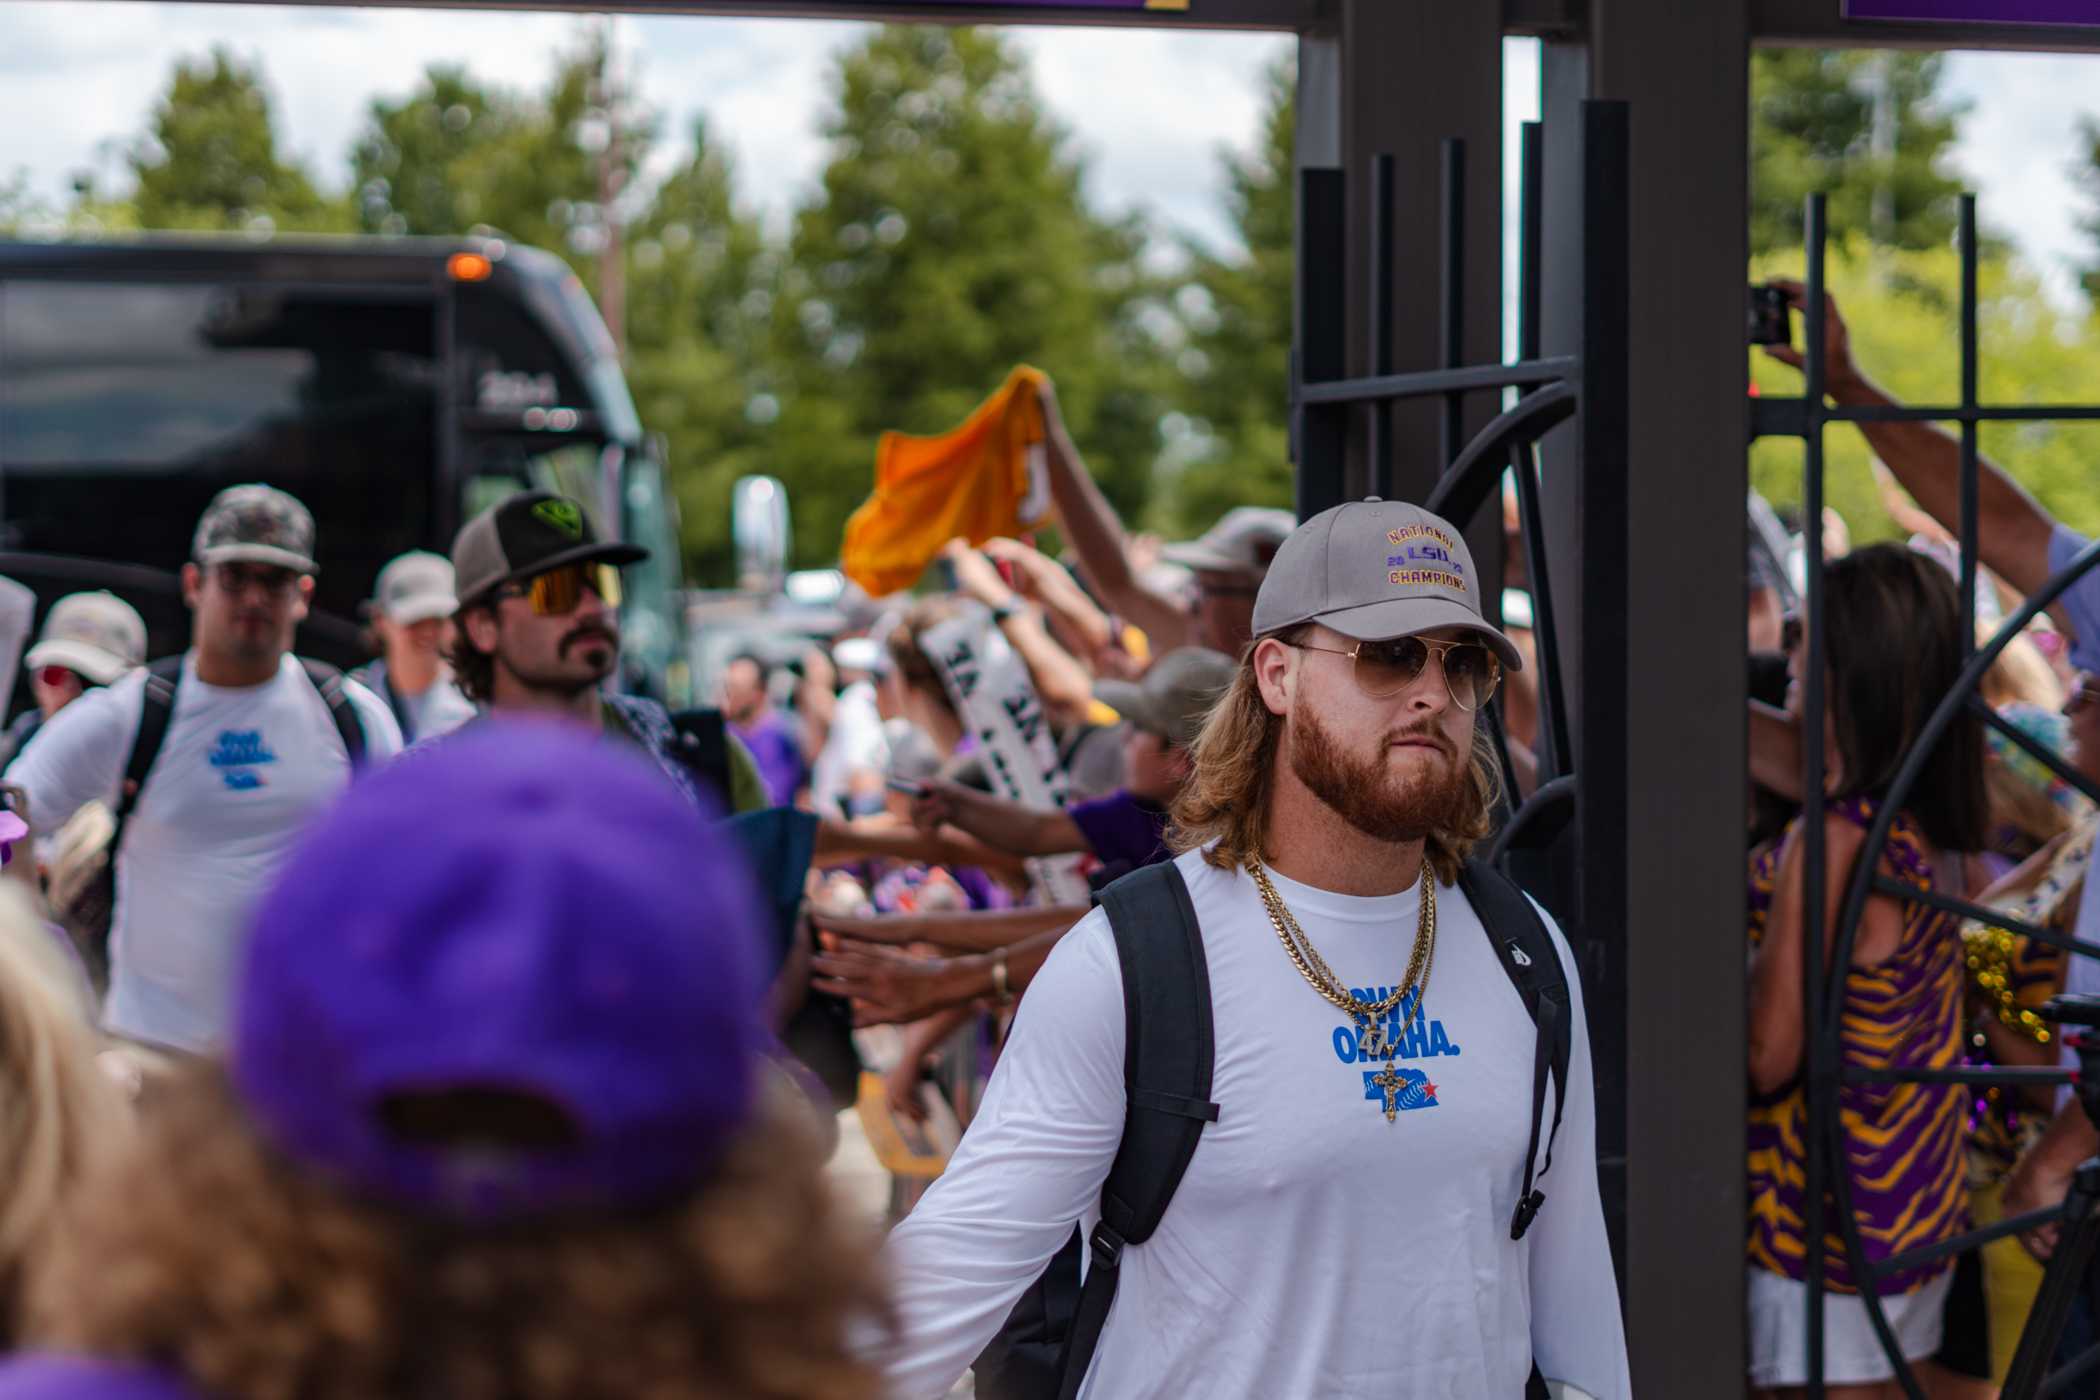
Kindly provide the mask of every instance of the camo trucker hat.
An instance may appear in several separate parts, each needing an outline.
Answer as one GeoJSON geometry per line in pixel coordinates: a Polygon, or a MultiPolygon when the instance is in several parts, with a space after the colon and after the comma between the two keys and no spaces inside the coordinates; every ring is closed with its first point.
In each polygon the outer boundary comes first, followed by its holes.
{"type": "Polygon", "coordinates": [[[297,498],[284,491],[258,483],[231,486],[217,495],[200,518],[193,541],[193,560],[202,565],[236,562],[251,562],[277,566],[310,575],[319,572],[314,558],[315,526],[311,513],[297,498]]]}

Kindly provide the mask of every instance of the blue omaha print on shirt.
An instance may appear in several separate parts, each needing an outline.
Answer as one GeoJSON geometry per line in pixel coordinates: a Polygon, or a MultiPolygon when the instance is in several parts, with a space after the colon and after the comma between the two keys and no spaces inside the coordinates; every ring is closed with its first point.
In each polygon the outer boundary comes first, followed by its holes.
{"type": "Polygon", "coordinates": [[[1389,1066],[1381,1071],[1363,1071],[1364,1098],[1378,1103],[1390,1111],[1409,1111],[1439,1106],[1436,1086],[1422,1071],[1389,1066]]]}
{"type": "MultiPolygon", "coordinates": [[[[1462,1054],[1461,1047],[1451,1041],[1443,1022],[1413,1012],[1420,998],[1420,990],[1412,990],[1378,1024],[1383,1048],[1376,1054],[1366,1047],[1364,1029],[1353,1024],[1336,1027],[1332,1034],[1333,1049],[1343,1064],[1377,1063],[1392,1060],[1410,1061],[1462,1054]],[[1412,1019],[1403,1033],[1402,1024],[1412,1019]]],[[[1352,989],[1351,995],[1361,1001],[1376,1003],[1391,995],[1391,988],[1352,989]]]]}
{"type": "Polygon", "coordinates": [[[237,791],[251,791],[265,786],[260,767],[278,762],[277,757],[264,741],[260,730],[235,731],[227,730],[220,733],[209,757],[210,764],[219,771],[227,789],[237,791]]]}

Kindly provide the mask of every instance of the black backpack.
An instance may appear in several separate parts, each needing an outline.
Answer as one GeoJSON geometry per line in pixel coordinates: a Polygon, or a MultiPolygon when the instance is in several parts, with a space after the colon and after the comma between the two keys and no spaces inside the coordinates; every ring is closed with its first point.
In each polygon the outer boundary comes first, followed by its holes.
{"type": "MultiPolygon", "coordinates": [[[[115,867],[123,830],[165,740],[183,670],[182,655],[157,659],[147,667],[140,721],[126,764],[102,867],[86,887],[59,915],[80,951],[98,991],[106,988],[108,975],[108,945],[115,902],[115,867]]],[[[347,694],[343,673],[323,662],[300,657],[300,663],[326,705],[353,768],[361,764],[366,748],[364,729],[347,694]]]]}
{"type": "MultiPolygon", "coordinates": [[[[1000,1332],[975,1363],[976,1393],[984,1400],[1073,1400],[1089,1367],[1116,1291],[1122,1251],[1147,1241],[1159,1224],[1199,1143],[1204,1123],[1218,1121],[1221,1107],[1211,1100],[1214,1048],[1210,989],[1201,936],[1185,881],[1172,861],[1138,870],[1099,892],[1117,947],[1126,1008],[1126,1127],[1102,1191],[1100,1222],[1084,1244],[1078,1229],[1013,1309],[1000,1332]],[[1080,1284],[1081,1248],[1091,1251],[1091,1264],[1080,1284]]],[[[1531,1135],[1511,1238],[1521,1240],[1545,1199],[1534,1176],[1549,1077],[1556,1093],[1543,1170],[1550,1170],[1552,1143],[1560,1122],[1571,1050],[1570,997],[1562,964],[1536,909],[1517,886],[1490,865],[1469,861],[1458,880],[1537,1028],[1531,1135]]],[[[1525,1397],[1544,1397],[1544,1382],[1535,1369],[1525,1397]]]]}

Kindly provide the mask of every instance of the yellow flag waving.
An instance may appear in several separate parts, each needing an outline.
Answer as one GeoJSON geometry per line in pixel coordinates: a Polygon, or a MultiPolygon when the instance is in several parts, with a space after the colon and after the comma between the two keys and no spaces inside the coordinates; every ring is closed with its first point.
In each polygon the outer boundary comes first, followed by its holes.
{"type": "Polygon", "coordinates": [[[1021,366],[960,427],[940,436],[922,437],[887,431],[878,442],[874,493],[847,522],[841,554],[842,570],[876,598],[912,586],[948,541],[961,536],[976,545],[995,537],[1018,535],[1041,524],[1050,510],[1042,447],[1045,434],[1039,389],[1047,377],[1033,367],[1021,366]]]}

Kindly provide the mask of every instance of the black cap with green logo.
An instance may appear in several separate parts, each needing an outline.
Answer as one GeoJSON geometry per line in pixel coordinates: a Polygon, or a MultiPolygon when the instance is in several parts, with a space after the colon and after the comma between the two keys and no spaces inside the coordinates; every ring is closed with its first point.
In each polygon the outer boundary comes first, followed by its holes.
{"type": "Polygon", "coordinates": [[[581,503],[545,490],[516,493],[472,518],[459,532],[452,550],[457,596],[463,606],[485,600],[488,594],[502,585],[572,563],[599,562],[622,566],[647,560],[649,551],[633,545],[599,538],[581,503]]]}

